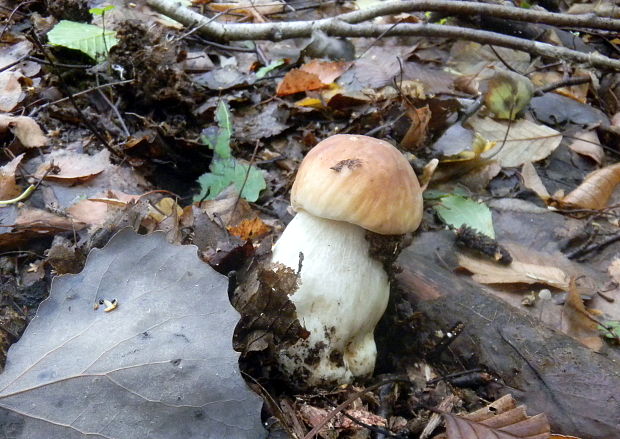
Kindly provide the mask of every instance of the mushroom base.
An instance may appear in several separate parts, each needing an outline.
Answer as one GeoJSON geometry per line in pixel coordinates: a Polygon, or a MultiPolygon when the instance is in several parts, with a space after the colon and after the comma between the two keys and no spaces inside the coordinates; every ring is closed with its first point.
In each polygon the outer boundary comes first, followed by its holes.
{"type": "Polygon", "coordinates": [[[272,261],[286,265],[297,271],[300,266],[300,288],[289,297],[295,306],[299,321],[310,333],[309,337],[278,353],[278,359],[281,369],[297,384],[304,387],[325,384],[337,384],[350,383],[354,378],[373,374],[376,356],[376,347],[373,333],[375,327],[385,310],[389,297],[389,281],[381,263],[369,256],[369,244],[365,237],[366,231],[358,226],[343,222],[319,218],[302,211],[296,215],[274,247],[272,261]]]}

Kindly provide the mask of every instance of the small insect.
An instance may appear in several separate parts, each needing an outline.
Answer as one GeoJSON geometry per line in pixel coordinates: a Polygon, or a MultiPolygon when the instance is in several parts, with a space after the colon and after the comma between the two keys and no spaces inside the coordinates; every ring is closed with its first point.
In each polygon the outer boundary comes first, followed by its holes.
{"type": "Polygon", "coordinates": [[[112,299],[111,301],[106,299],[100,299],[98,304],[95,305],[95,310],[98,309],[99,305],[105,305],[104,312],[108,312],[112,311],[117,308],[118,304],[118,303],[117,299],[112,299]]]}

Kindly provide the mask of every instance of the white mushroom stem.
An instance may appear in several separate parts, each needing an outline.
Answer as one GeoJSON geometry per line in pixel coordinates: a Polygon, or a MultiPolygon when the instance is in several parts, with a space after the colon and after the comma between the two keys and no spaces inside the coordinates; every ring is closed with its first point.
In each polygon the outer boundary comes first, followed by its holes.
{"type": "Polygon", "coordinates": [[[289,224],[274,248],[272,260],[285,265],[297,271],[300,261],[300,252],[303,256],[300,275],[301,286],[290,298],[295,305],[299,322],[311,333],[308,338],[281,352],[279,360],[281,368],[295,380],[306,386],[330,383],[348,383],[355,377],[370,375],[374,370],[376,351],[373,332],[387,305],[389,294],[389,283],[387,275],[378,261],[368,255],[369,244],[365,237],[366,231],[359,226],[344,222],[325,219],[300,211],[289,224]]]}

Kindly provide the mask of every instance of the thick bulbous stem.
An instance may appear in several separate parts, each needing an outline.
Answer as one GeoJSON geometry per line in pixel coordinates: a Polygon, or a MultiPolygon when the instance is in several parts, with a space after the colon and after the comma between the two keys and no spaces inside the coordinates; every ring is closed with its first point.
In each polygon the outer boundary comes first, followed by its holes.
{"type": "Polygon", "coordinates": [[[305,386],[348,383],[355,377],[370,375],[374,369],[376,350],[373,333],[375,327],[385,310],[389,296],[389,283],[388,278],[380,263],[368,255],[369,244],[365,238],[366,231],[358,226],[343,222],[320,218],[302,211],[296,215],[274,247],[272,261],[286,265],[297,271],[301,263],[300,288],[289,297],[295,305],[299,321],[310,333],[309,337],[280,352],[278,360],[283,371],[289,375],[293,381],[305,386]]]}

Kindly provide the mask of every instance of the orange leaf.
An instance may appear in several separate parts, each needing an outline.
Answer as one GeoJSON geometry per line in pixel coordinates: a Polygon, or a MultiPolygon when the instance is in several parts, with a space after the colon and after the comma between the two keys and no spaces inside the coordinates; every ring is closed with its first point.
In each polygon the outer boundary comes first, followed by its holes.
{"type": "Polygon", "coordinates": [[[270,231],[270,227],[265,224],[259,217],[250,220],[246,219],[242,220],[238,226],[231,226],[227,227],[228,231],[233,235],[237,236],[244,240],[252,239],[257,238],[264,235],[270,231]]]}
{"type": "Polygon", "coordinates": [[[286,74],[276,91],[277,96],[285,96],[305,91],[321,89],[326,85],[319,79],[319,77],[313,73],[309,73],[299,69],[293,69],[286,74]]]}

